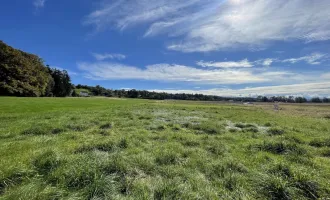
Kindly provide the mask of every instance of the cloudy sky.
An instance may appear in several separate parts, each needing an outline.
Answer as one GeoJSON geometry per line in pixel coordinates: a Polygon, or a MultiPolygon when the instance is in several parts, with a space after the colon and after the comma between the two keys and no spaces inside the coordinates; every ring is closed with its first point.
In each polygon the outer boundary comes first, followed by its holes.
{"type": "Polygon", "coordinates": [[[330,0],[324,0],[122,0],[2,0],[0,8],[0,39],[14,47],[37,54],[43,58],[46,64],[68,70],[75,84],[101,85],[107,88],[131,88],[173,92],[201,93],[226,96],[273,95],[281,95],[330,96],[330,0]]]}

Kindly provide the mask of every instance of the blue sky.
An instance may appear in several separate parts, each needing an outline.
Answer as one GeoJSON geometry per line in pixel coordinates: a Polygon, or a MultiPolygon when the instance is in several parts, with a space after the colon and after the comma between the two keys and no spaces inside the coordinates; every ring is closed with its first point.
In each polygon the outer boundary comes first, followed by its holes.
{"type": "Polygon", "coordinates": [[[13,47],[36,54],[43,58],[45,63],[57,68],[66,69],[71,75],[74,84],[99,85],[113,89],[129,88],[144,89],[158,91],[199,93],[226,96],[283,95],[330,96],[330,0],[324,0],[155,0],[8,0],[2,0],[0,6],[0,39],[13,47]]]}

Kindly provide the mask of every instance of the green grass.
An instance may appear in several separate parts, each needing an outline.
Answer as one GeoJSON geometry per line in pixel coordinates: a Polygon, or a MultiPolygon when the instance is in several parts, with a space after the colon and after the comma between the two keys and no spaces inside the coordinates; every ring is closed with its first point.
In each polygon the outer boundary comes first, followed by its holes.
{"type": "Polygon", "coordinates": [[[287,105],[280,112],[273,112],[265,106],[250,106],[183,101],[159,101],[100,98],[17,98],[1,97],[0,105],[0,199],[159,199],[325,199],[330,196],[330,122],[323,116],[330,114],[330,106],[315,106],[322,114],[314,113],[313,109],[287,105]]]}

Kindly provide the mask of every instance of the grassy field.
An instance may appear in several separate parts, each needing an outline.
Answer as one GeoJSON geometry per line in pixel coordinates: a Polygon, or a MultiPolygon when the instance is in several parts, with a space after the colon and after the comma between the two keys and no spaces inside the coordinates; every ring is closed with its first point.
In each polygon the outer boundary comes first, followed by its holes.
{"type": "Polygon", "coordinates": [[[250,106],[182,101],[159,101],[95,98],[12,98],[2,97],[0,103],[0,199],[95,199],[254,199],[330,199],[330,106],[304,105],[282,105],[283,110],[276,112],[272,110],[272,105],[264,104],[250,106]]]}

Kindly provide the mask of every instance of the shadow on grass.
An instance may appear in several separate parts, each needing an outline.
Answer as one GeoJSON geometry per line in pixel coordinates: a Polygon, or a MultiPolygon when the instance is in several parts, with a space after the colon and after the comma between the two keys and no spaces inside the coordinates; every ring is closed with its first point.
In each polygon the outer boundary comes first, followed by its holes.
{"type": "Polygon", "coordinates": [[[252,147],[260,151],[265,151],[276,154],[285,154],[292,153],[296,155],[305,155],[307,154],[307,150],[300,146],[294,143],[283,142],[267,142],[265,140],[263,144],[256,145],[252,147]]]}
{"type": "Polygon", "coordinates": [[[127,139],[123,138],[117,143],[116,143],[112,141],[95,144],[86,145],[79,148],[74,152],[77,153],[81,153],[93,151],[98,150],[98,151],[109,152],[113,152],[117,150],[124,149],[128,148],[128,143],[127,139]]]}

